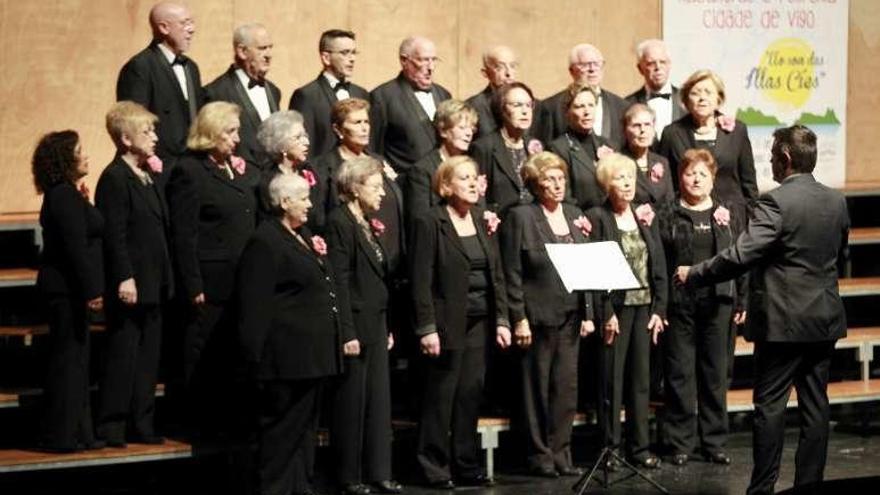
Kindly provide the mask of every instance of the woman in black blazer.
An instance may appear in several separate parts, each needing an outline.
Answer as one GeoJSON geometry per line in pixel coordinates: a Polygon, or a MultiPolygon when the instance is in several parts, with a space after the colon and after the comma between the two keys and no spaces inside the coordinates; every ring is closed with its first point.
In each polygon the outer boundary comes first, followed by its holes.
{"type": "Polygon", "coordinates": [[[402,486],[391,478],[391,405],[388,351],[394,346],[394,339],[387,326],[387,312],[389,300],[387,254],[379,241],[385,232],[385,224],[371,215],[379,209],[385,195],[383,184],[383,165],[372,157],[357,157],[344,162],[339,169],[336,182],[342,205],[330,213],[326,230],[330,261],[336,276],[337,290],[343,311],[350,311],[355,334],[360,344],[361,353],[346,360],[346,370],[335,385],[332,414],[331,443],[336,454],[338,481],[345,494],[366,494],[373,490],[383,493],[400,493],[402,486]]]}
{"type": "Polygon", "coordinates": [[[342,373],[344,355],[356,356],[360,351],[345,304],[338,293],[331,264],[327,260],[327,246],[319,236],[312,236],[306,225],[310,206],[309,186],[305,179],[295,174],[284,174],[272,180],[268,188],[271,204],[277,212],[276,218],[264,221],[252,236],[243,253],[237,270],[238,337],[250,377],[256,382],[259,396],[257,407],[259,412],[258,453],[258,493],[268,495],[313,492],[301,473],[311,471],[311,466],[301,465],[312,459],[311,448],[315,443],[320,389],[326,378],[342,373]]]}
{"type": "Polygon", "coordinates": [[[154,127],[159,119],[137,103],[122,101],[112,106],[106,117],[108,131],[117,148],[116,156],[103,172],[96,188],[96,205],[105,218],[105,259],[107,287],[106,310],[108,325],[102,372],[99,390],[100,398],[96,423],[97,435],[111,447],[124,447],[127,441],[152,444],[162,443],[162,438],[156,435],[153,422],[162,325],[162,309],[172,290],[172,273],[167,241],[168,213],[163,189],[157,184],[163,162],[154,154],[157,138],[154,127]]]}
{"type": "Polygon", "coordinates": [[[689,114],[672,123],[664,129],[660,144],[660,151],[669,161],[673,176],[677,177],[679,168],[685,152],[690,149],[697,148],[708,149],[713,155],[718,166],[713,195],[730,208],[735,219],[741,223],[737,228],[744,228],[748,213],[757,198],[758,192],[752,147],[745,124],[729,116],[722,115],[719,111],[725,100],[725,87],[719,76],[710,70],[699,70],[691,75],[681,88],[682,99],[689,114]]]}
{"type": "Polygon", "coordinates": [[[502,348],[510,345],[510,335],[503,272],[495,234],[498,224],[497,216],[474,206],[479,199],[476,163],[467,156],[457,156],[443,162],[433,177],[434,189],[444,200],[444,204],[434,207],[415,222],[410,272],[412,283],[416,332],[421,352],[425,357],[426,371],[416,456],[428,484],[439,489],[454,489],[453,469],[460,485],[482,485],[489,481],[481,471],[477,454],[477,424],[485,367],[484,353],[487,340],[492,337],[502,348]]]}
{"type": "Polygon", "coordinates": [[[569,86],[562,103],[568,122],[568,130],[549,144],[548,149],[561,157],[568,164],[569,172],[567,202],[573,203],[584,211],[604,203],[606,195],[596,180],[596,161],[612,150],[608,141],[601,136],[596,135],[593,131],[595,123],[595,109],[600,98],[592,87],[581,83],[574,83],[569,86]]]}
{"type": "MultiPolygon", "coordinates": [[[[746,312],[737,305],[744,300],[745,277],[740,277],[736,282],[728,281],[704,288],[692,289],[673,284],[670,290],[669,316],[670,324],[663,338],[665,350],[666,402],[663,426],[665,440],[672,452],[672,464],[685,465],[697,447],[709,462],[729,464],[730,458],[725,451],[728,429],[726,402],[730,323],[743,324],[746,312]]],[[[738,234],[732,227],[731,212],[712,197],[713,181],[717,168],[712,154],[708,150],[696,149],[686,151],[681,162],[679,182],[679,200],[658,213],[669,275],[678,266],[690,266],[711,257],[734,244],[738,234]]]]}
{"type": "MultiPolygon", "coordinates": [[[[661,460],[649,451],[648,405],[649,391],[649,353],[651,342],[657,344],[659,334],[664,330],[668,287],[664,253],[653,209],[647,204],[633,208],[632,203],[636,189],[636,163],[622,154],[613,153],[599,160],[596,177],[608,196],[606,203],[587,212],[593,228],[593,241],[614,241],[618,243],[632,271],[640,285],[639,289],[615,291],[601,298],[597,321],[602,322],[604,347],[602,355],[601,374],[605,385],[600,387],[600,421],[606,446],[618,449],[621,443],[620,407],[625,402],[627,430],[626,454],[633,462],[650,469],[658,468],[661,460]]],[[[608,468],[617,469],[617,461],[612,458],[608,468]]]]}
{"type": "Polygon", "coordinates": [[[543,150],[541,142],[528,135],[533,121],[535,101],[531,88],[520,82],[513,82],[500,87],[494,93],[492,103],[495,114],[502,123],[498,130],[479,139],[473,144],[470,154],[479,166],[479,175],[486,175],[486,190],[485,201],[488,209],[504,217],[510,207],[520,204],[530,204],[533,198],[522,182],[520,170],[528,157],[543,150]]]}
{"type": "Polygon", "coordinates": [[[187,397],[192,403],[194,425],[202,429],[225,428],[228,420],[222,413],[230,410],[227,404],[211,403],[222,398],[229,381],[228,353],[232,351],[227,309],[233,290],[235,269],[245,244],[255,229],[257,217],[257,192],[261,172],[234,154],[238,141],[240,107],[226,102],[214,102],[203,106],[190,130],[187,142],[191,152],[181,159],[171,171],[167,191],[171,224],[171,244],[177,279],[177,293],[183,307],[181,318],[184,325],[184,383],[190,392],[187,397]]]}
{"type": "Polygon", "coordinates": [[[510,319],[514,326],[513,341],[526,350],[521,363],[521,381],[530,470],[533,474],[544,477],[579,476],[582,472],[573,465],[570,447],[571,428],[576,411],[578,392],[577,369],[580,337],[585,337],[594,331],[592,297],[583,292],[569,293],[563,285],[546,251],[545,243],[587,243],[591,225],[578,207],[563,202],[566,190],[567,166],[561,158],[551,152],[542,152],[529,158],[522,170],[523,181],[536,199],[535,203],[513,207],[501,229],[501,250],[503,257],[510,319]]]}
{"type": "MultiPolygon", "coordinates": [[[[304,127],[304,120],[301,114],[292,110],[274,112],[261,123],[257,133],[257,139],[271,160],[272,165],[262,172],[259,190],[261,219],[271,219],[275,217],[268,194],[268,185],[275,176],[282,174],[297,174],[306,179],[310,186],[311,202],[318,205],[318,176],[313,168],[306,162],[310,145],[310,139],[304,127]]],[[[317,218],[317,212],[323,213],[322,209],[313,207],[309,212],[310,225],[323,224],[323,217],[317,218]]]]}
{"type": "Polygon", "coordinates": [[[655,141],[655,111],[646,104],[637,103],[630,106],[624,114],[623,121],[626,144],[622,153],[635,161],[637,165],[637,188],[634,203],[639,204],[649,203],[656,209],[672,201],[674,197],[673,183],[668,161],[665,157],[650,150],[655,141]]]}
{"type": "Polygon", "coordinates": [[[71,130],[50,133],[42,137],[33,154],[32,169],[37,192],[45,195],[40,214],[44,245],[37,281],[38,288],[48,304],[49,338],[48,366],[44,392],[45,410],[39,448],[55,452],[69,452],[102,447],[104,443],[95,440],[89,402],[89,311],[101,311],[103,304],[104,279],[102,257],[103,216],[89,203],[87,190],[83,184],[78,191],[76,184],[88,173],[89,159],[82,150],[78,134],[71,130]]]}

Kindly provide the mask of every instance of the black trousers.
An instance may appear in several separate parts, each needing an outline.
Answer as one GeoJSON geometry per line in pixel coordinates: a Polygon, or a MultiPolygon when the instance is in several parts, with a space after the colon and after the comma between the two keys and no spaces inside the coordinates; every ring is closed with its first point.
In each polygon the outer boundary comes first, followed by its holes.
{"type": "Polygon", "coordinates": [[[573,419],[576,413],[578,384],[577,374],[580,320],[572,314],[562,325],[554,327],[535,327],[532,331],[532,344],[525,352],[521,362],[523,403],[529,465],[533,468],[560,469],[572,467],[570,444],[573,419]]]}
{"type": "Polygon", "coordinates": [[[387,341],[383,339],[374,343],[362,344],[360,356],[345,358],[346,372],[335,380],[331,429],[331,442],[337,461],[337,477],[340,485],[387,480],[391,479],[392,443],[390,383],[387,341]]]}
{"type": "Polygon", "coordinates": [[[158,305],[148,305],[122,306],[118,301],[116,306],[108,308],[109,326],[106,336],[106,345],[99,390],[99,405],[97,413],[96,430],[100,438],[112,441],[124,441],[127,434],[137,437],[154,436],[155,389],[157,381],[162,328],[162,308],[158,305]]]}
{"type": "Polygon", "coordinates": [[[784,438],[784,416],[792,384],[797,392],[798,410],[801,420],[799,441],[795,457],[795,487],[803,488],[822,482],[827,453],[830,412],[827,393],[830,363],[836,341],[796,343],[756,342],[755,349],[756,376],[753,397],[755,408],[753,432],[753,456],[754,466],[747,494],[771,494],[778,478],[784,438]]]}
{"type": "Polygon", "coordinates": [[[306,493],[311,491],[307,477],[314,454],[308,451],[314,448],[317,429],[318,409],[320,390],[323,379],[263,381],[260,388],[258,451],[258,494],[263,495],[289,495],[297,493],[306,493]]]}
{"type": "Polygon", "coordinates": [[[622,426],[620,420],[620,408],[625,405],[626,415],[626,453],[629,457],[640,459],[648,455],[649,439],[648,417],[650,374],[649,367],[650,335],[646,328],[650,317],[648,304],[637,306],[624,306],[617,314],[620,332],[611,346],[603,346],[601,367],[605,382],[599,391],[604,394],[600,399],[599,417],[606,445],[615,448],[621,446],[622,434],[622,426]]]}
{"type": "Polygon", "coordinates": [[[89,321],[85,300],[61,296],[51,298],[48,302],[49,332],[49,347],[44,396],[45,405],[41,438],[42,445],[49,448],[74,449],[94,441],[94,436],[89,397],[89,370],[90,348],[89,321]]]}
{"type": "Polygon", "coordinates": [[[722,302],[710,296],[688,303],[677,305],[670,313],[670,326],[662,336],[665,352],[666,395],[664,421],[665,440],[674,453],[692,454],[697,446],[697,436],[701,451],[712,454],[724,451],[728,433],[728,422],[726,396],[728,385],[728,338],[731,320],[732,308],[730,302],[722,302]]]}
{"type": "Polygon", "coordinates": [[[424,393],[422,401],[416,456],[426,480],[432,482],[451,479],[453,467],[457,476],[472,477],[481,473],[478,457],[477,430],[480,403],[483,391],[485,367],[485,338],[489,324],[486,318],[468,319],[468,342],[470,346],[460,349],[441,349],[441,354],[435,358],[426,358],[424,393]]]}

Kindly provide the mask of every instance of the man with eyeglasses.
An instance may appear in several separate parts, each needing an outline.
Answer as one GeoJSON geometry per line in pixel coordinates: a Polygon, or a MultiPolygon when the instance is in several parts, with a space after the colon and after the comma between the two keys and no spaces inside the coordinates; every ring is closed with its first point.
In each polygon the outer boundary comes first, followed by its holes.
{"type": "Polygon", "coordinates": [[[260,24],[246,24],[236,28],[233,34],[234,62],[227,71],[205,87],[207,101],[225,101],[237,104],[241,109],[239,136],[241,140],[236,152],[249,163],[263,170],[272,166],[272,160],[259,143],[256,136],[260,123],[279,110],[280,98],[280,89],[266,78],[272,59],[273,42],[266,28],[260,24]]]}
{"type": "Polygon", "coordinates": [[[323,32],[319,42],[319,53],[322,66],[322,71],[315,80],[306,85],[295,90],[288,107],[303,114],[305,128],[310,140],[310,155],[316,157],[336,147],[338,139],[331,126],[331,110],[334,103],[347,98],[360,98],[369,101],[369,94],[366,89],[351,82],[358,53],[355,35],[352,31],[333,29],[323,32]]]}
{"type": "Polygon", "coordinates": [[[636,48],[637,62],[637,67],[644,80],[643,87],[626,97],[627,103],[644,103],[654,110],[656,116],[655,129],[655,142],[659,140],[666,125],[684,116],[685,111],[678,88],[672,85],[669,80],[671,61],[667,48],[664,42],[658,39],[648,39],[639,43],[636,48]]]}
{"type": "Polygon", "coordinates": [[[451,97],[449,91],[434,82],[433,77],[439,59],[436,54],[436,47],[432,41],[423,37],[415,36],[404,39],[399,48],[399,59],[402,69],[397,77],[375,88],[371,93],[371,107],[370,111],[371,131],[370,145],[372,150],[386,159],[398,174],[398,183],[404,183],[406,174],[415,162],[438,146],[438,139],[433,123],[437,105],[451,97]]]}
{"type": "MultiPolygon", "coordinates": [[[[572,48],[569,57],[569,72],[574,83],[588,84],[599,96],[595,110],[595,123],[593,133],[608,140],[614,149],[621,149],[624,143],[622,117],[628,105],[623,98],[601,87],[604,74],[605,60],[600,50],[591,44],[579,44],[572,48]]],[[[542,107],[545,142],[549,142],[566,132],[567,124],[563,100],[567,90],[564,90],[543,101],[542,107]]]]}

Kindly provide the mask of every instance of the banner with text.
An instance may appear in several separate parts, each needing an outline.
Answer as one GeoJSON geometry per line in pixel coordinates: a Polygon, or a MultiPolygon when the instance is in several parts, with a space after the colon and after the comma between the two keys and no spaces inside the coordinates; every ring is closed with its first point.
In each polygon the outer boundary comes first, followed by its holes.
{"type": "Polygon", "coordinates": [[[839,188],[845,184],[848,0],[663,0],[663,35],[672,56],[671,81],[680,86],[694,70],[707,68],[717,72],[725,83],[727,100],[721,112],[735,116],[747,125],[753,148],[759,188],[765,190],[774,187],[769,161],[773,129],[798,123],[808,126],[817,133],[819,153],[815,177],[826,185],[839,188]]]}

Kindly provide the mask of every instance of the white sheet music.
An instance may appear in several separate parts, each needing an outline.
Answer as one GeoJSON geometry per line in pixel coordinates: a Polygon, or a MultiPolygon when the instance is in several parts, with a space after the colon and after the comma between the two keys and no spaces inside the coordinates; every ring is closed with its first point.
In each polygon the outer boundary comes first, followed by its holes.
{"type": "Polygon", "coordinates": [[[576,290],[611,290],[636,289],[641,287],[625,258],[618,244],[613,241],[576,244],[545,244],[548,254],[564,285],[569,292],[576,290]]]}

